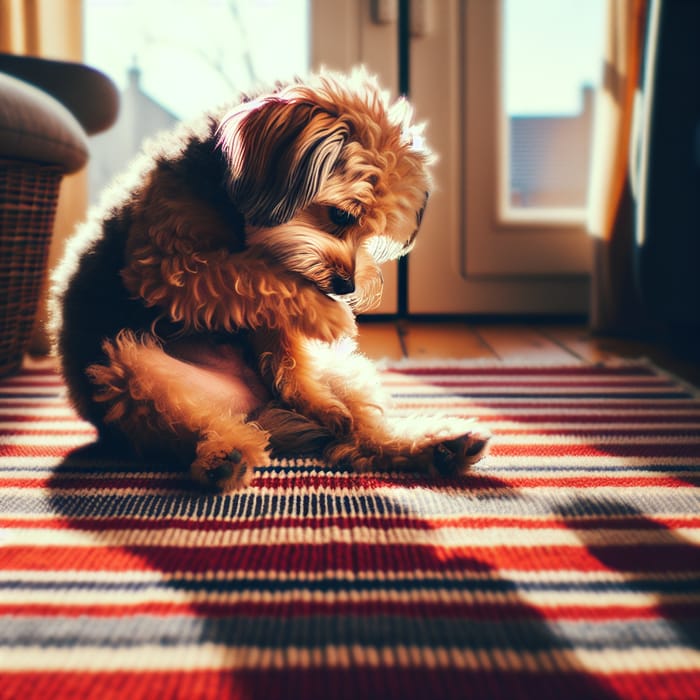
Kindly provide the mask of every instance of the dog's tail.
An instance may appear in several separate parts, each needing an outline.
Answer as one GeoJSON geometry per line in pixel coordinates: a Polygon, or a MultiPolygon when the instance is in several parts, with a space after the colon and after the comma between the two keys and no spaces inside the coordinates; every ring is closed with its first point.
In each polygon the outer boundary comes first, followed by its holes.
{"type": "Polygon", "coordinates": [[[273,457],[287,456],[291,454],[302,455],[320,455],[329,444],[334,441],[334,435],[327,428],[299,413],[272,402],[262,408],[253,421],[270,434],[270,449],[273,457]]]}

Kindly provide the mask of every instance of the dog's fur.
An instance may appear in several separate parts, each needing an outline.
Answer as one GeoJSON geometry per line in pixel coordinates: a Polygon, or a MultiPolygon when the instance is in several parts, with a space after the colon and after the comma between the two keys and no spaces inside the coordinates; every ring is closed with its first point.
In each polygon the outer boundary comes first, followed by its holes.
{"type": "Polygon", "coordinates": [[[108,193],[69,243],[64,259],[53,275],[53,330],[70,396],[79,413],[98,427],[103,439],[123,438],[140,453],[167,452],[188,464],[196,481],[226,490],[247,485],[255,466],[267,463],[271,454],[322,454],[330,465],[347,464],[357,469],[433,468],[442,473],[456,473],[480,457],[488,438],[465,420],[427,418],[397,423],[388,418],[375,366],[354,350],[355,313],[375,307],[382,290],[381,262],[405,254],[413,245],[430,187],[429,165],[432,157],[404,99],[391,104],[372,78],[362,71],[346,77],[325,72],[208,114],[151,144],[133,167],[108,193]]]}

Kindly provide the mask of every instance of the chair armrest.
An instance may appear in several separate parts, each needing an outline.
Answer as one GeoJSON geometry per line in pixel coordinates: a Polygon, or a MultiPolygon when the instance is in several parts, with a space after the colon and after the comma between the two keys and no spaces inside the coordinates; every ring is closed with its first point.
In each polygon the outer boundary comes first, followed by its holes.
{"type": "Polygon", "coordinates": [[[63,104],[75,117],[89,136],[107,129],[115,122],[118,112],[119,94],[115,85],[107,76],[95,69],[79,63],[3,53],[0,53],[0,71],[36,86],[63,104]]]}

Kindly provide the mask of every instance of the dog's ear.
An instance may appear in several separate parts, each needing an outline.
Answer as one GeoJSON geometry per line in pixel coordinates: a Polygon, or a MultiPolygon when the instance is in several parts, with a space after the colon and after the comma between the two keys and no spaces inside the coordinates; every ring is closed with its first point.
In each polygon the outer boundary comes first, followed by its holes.
{"type": "Polygon", "coordinates": [[[220,129],[220,145],[227,157],[230,171],[229,192],[237,207],[248,221],[254,225],[273,226],[290,220],[296,212],[311,201],[334,166],[348,135],[347,126],[335,115],[308,101],[299,101],[273,96],[256,101],[245,103],[228,114],[222,122],[220,129]]]}

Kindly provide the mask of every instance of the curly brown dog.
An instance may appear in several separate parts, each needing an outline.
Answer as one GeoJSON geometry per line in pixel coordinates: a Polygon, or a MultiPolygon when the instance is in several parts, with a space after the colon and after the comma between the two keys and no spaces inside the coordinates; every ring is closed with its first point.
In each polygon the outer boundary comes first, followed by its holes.
{"type": "Polygon", "coordinates": [[[372,78],[361,70],[348,77],[323,73],[205,115],[150,144],[131,170],[108,191],[70,242],[53,279],[53,329],[71,399],[80,414],[97,426],[103,439],[121,438],[141,453],[165,452],[189,465],[195,480],[225,490],[246,486],[256,465],[266,464],[272,454],[321,454],[330,465],[347,464],[359,470],[409,468],[456,473],[480,457],[488,439],[467,421],[437,417],[393,422],[384,411],[387,404],[374,364],[354,350],[355,313],[375,307],[382,293],[381,263],[411,250],[430,189],[429,167],[432,157],[404,99],[391,103],[372,78]]]}

